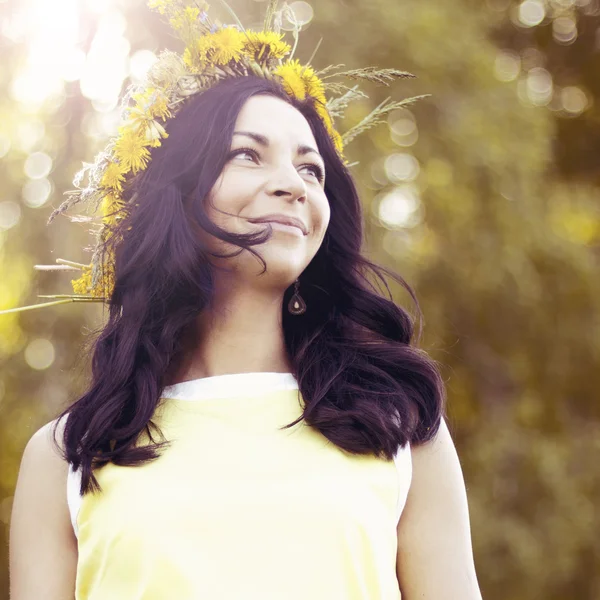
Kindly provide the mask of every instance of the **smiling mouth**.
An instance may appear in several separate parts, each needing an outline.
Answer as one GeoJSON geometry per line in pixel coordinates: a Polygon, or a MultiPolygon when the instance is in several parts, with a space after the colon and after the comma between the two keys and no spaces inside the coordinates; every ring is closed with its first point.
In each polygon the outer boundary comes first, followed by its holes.
{"type": "Polygon", "coordinates": [[[273,231],[274,230],[293,233],[294,235],[298,235],[303,237],[305,235],[301,228],[295,225],[284,223],[277,221],[263,221],[263,223],[269,223],[272,227],[273,231]]]}
{"type": "Polygon", "coordinates": [[[250,222],[255,223],[270,223],[274,229],[283,230],[296,230],[304,236],[308,234],[308,230],[304,223],[298,218],[285,215],[275,215],[271,216],[267,216],[256,219],[250,219],[250,222]]]}

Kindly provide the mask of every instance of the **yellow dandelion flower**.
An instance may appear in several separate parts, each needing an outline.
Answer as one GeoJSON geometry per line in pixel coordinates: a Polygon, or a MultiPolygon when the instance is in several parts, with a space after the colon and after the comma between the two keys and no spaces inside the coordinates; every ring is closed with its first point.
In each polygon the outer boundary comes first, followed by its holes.
{"type": "Polygon", "coordinates": [[[115,155],[126,171],[130,170],[135,174],[139,171],[145,169],[150,157],[150,153],[148,149],[150,142],[136,131],[129,128],[122,127],[118,129],[120,135],[115,144],[115,155]]]}
{"type": "Polygon", "coordinates": [[[195,7],[188,6],[184,9],[178,11],[171,17],[169,21],[171,25],[176,31],[180,31],[195,24],[200,14],[200,9],[195,7]]]}
{"type": "Polygon", "coordinates": [[[343,156],[343,149],[344,147],[341,135],[337,131],[334,127],[332,119],[324,103],[319,102],[315,102],[315,108],[322,120],[340,156],[343,156]]]}
{"type": "Polygon", "coordinates": [[[128,119],[126,127],[138,134],[141,138],[145,139],[150,147],[156,147],[161,145],[160,140],[169,136],[163,126],[157,119],[165,120],[173,115],[168,106],[168,97],[160,90],[153,88],[149,88],[143,92],[134,94],[135,106],[128,109],[128,119]]]}
{"type": "Polygon", "coordinates": [[[103,217],[102,221],[108,225],[114,226],[123,216],[119,213],[125,206],[124,202],[121,198],[114,194],[109,193],[104,196],[101,203],[101,210],[103,217]]]}
{"type": "Polygon", "coordinates": [[[75,294],[80,294],[84,295],[89,294],[92,284],[91,265],[83,267],[81,276],[78,279],[70,281],[75,294]]]}
{"type": "Polygon", "coordinates": [[[211,45],[206,48],[206,58],[218,65],[225,65],[231,61],[235,61],[239,60],[242,54],[244,46],[244,34],[233,27],[226,27],[204,37],[204,42],[211,45]]]}
{"type": "Polygon", "coordinates": [[[201,37],[197,40],[196,47],[196,56],[200,61],[204,61],[208,58],[209,54],[213,49],[213,38],[212,34],[206,34],[201,37]]]}
{"type": "Polygon", "coordinates": [[[110,188],[117,191],[122,191],[122,184],[125,180],[125,172],[122,165],[115,162],[111,162],[106,169],[103,175],[101,182],[102,187],[110,188]]]}
{"type": "Polygon", "coordinates": [[[320,102],[316,102],[314,106],[316,111],[324,122],[328,128],[328,129],[333,127],[333,122],[325,104],[320,102]]]}
{"type": "Polygon", "coordinates": [[[154,120],[147,122],[144,131],[145,138],[148,143],[150,147],[157,147],[161,146],[161,138],[167,138],[168,134],[164,128],[159,122],[154,120]]]}
{"type": "Polygon", "coordinates": [[[153,87],[150,87],[144,91],[132,95],[135,102],[135,107],[130,109],[133,113],[142,115],[148,119],[160,118],[165,120],[171,116],[171,112],[168,106],[169,99],[163,91],[153,87]]]}
{"type": "Polygon", "coordinates": [[[114,259],[113,252],[109,252],[101,268],[100,276],[95,287],[92,282],[93,278],[92,268],[92,264],[83,267],[81,276],[75,280],[71,280],[72,288],[75,294],[82,295],[89,295],[99,298],[109,298],[112,294],[115,282],[114,259]]]}
{"type": "Polygon", "coordinates": [[[307,96],[313,99],[315,107],[336,147],[337,151],[342,155],[343,149],[343,144],[341,136],[335,129],[330,115],[326,108],[326,100],[324,86],[322,82],[311,67],[302,65],[296,60],[287,61],[287,62],[275,69],[275,74],[281,77],[283,86],[286,92],[291,96],[300,100],[305,100],[307,96]]]}
{"type": "Polygon", "coordinates": [[[182,57],[184,62],[187,66],[192,72],[195,72],[196,66],[193,54],[189,47],[186,47],[183,53],[182,57]]]}
{"type": "Polygon", "coordinates": [[[156,120],[140,120],[135,122],[130,121],[129,123],[139,136],[146,141],[149,147],[157,147],[161,145],[161,138],[167,138],[168,134],[161,123],[156,120]]]}
{"type": "Polygon", "coordinates": [[[291,46],[283,40],[283,35],[270,31],[255,32],[246,30],[245,34],[244,45],[244,53],[257,61],[265,60],[268,58],[280,59],[287,55],[291,50],[291,46]]]}
{"type": "Polygon", "coordinates": [[[325,104],[326,102],[325,90],[323,82],[317,77],[314,71],[311,67],[305,67],[302,75],[305,85],[306,93],[319,102],[325,104]]]}
{"type": "Polygon", "coordinates": [[[342,137],[337,130],[333,129],[332,129],[330,133],[337,151],[338,151],[339,155],[343,157],[344,146],[342,137]]]}
{"type": "Polygon", "coordinates": [[[243,54],[245,34],[232,27],[225,27],[213,33],[203,35],[197,39],[195,43],[185,49],[183,55],[183,60],[192,73],[201,73],[205,68],[211,64],[221,66],[226,65],[231,61],[236,61],[240,59],[243,54]]]}
{"type": "Polygon", "coordinates": [[[208,55],[212,50],[211,36],[207,34],[202,36],[190,47],[186,47],[183,54],[183,60],[184,62],[192,73],[201,73],[206,66],[208,55]]]}
{"type": "Polygon", "coordinates": [[[99,296],[106,298],[110,298],[113,294],[115,282],[115,278],[114,263],[111,262],[104,265],[101,279],[96,289],[92,291],[93,295],[97,294],[99,296]]]}
{"type": "Polygon", "coordinates": [[[106,298],[110,298],[113,294],[115,282],[115,264],[114,247],[109,245],[104,255],[96,287],[92,290],[91,294],[106,298]]]}
{"type": "Polygon", "coordinates": [[[325,90],[322,82],[315,73],[314,69],[309,66],[301,65],[298,60],[294,59],[287,62],[275,69],[275,73],[281,77],[283,81],[283,86],[288,94],[300,100],[304,100],[308,96],[321,103],[326,104],[325,90]]]}
{"type": "Polygon", "coordinates": [[[291,96],[299,100],[304,100],[306,97],[306,88],[305,83],[301,75],[302,67],[299,62],[300,61],[294,59],[286,62],[275,69],[275,74],[281,77],[284,89],[291,96]]]}

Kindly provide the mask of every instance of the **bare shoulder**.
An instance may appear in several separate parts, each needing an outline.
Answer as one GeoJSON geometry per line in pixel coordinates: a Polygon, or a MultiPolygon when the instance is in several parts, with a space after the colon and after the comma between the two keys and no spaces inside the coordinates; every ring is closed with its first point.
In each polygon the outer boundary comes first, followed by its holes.
{"type": "Polygon", "coordinates": [[[411,447],[413,461],[420,470],[420,474],[427,476],[432,471],[452,469],[460,468],[458,455],[446,421],[442,419],[439,429],[435,436],[427,443],[411,447]]]}
{"type": "Polygon", "coordinates": [[[397,573],[404,599],[435,600],[477,600],[481,598],[474,565],[466,488],[458,455],[446,422],[442,420],[440,429],[431,441],[411,448],[413,475],[405,507],[398,525],[398,542],[397,573]]]}
{"type": "Polygon", "coordinates": [[[64,420],[55,419],[38,429],[29,440],[24,450],[19,473],[25,476],[31,472],[35,472],[36,476],[43,480],[46,491],[56,488],[64,489],[62,484],[66,485],[68,469],[68,464],[61,454],[63,443],[64,420]]]}
{"type": "Polygon", "coordinates": [[[56,419],[44,425],[35,432],[30,439],[26,447],[25,452],[29,451],[29,453],[46,455],[48,460],[60,459],[62,464],[67,465],[58,451],[54,442],[54,437],[61,450],[63,447],[63,441],[62,439],[65,423],[64,417],[62,420],[56,419]],[[54,434],[56,429],[56,436],[54,434]]]}
{"type": "Polygon", "coordinates": [[[440,427],[433,439],[426,443],[416,446],[411,446],[412,471],[412,479],[405,508],[398,524],[399,537],[403,542],[403,547],[409,546],[413,540],[414,527],[420,530],[425,526],[430,529],[444,525],[448,517],[456,517],[458,512],[463,520],[467,514],[467,501],[464,480],[457,452],[446,422],[442,419],[440,427]],[[440,522],[434,523],[437,518],[440,522]],[[424,519],[423,523],[417,522],[424,519]]]}
{"type": "Polygon", "coordinates": [[[77,557],[77,542],[71,525],[66,493],[68,469],[68,464],[61,455],[63,423],[54,420],[37,430],[28,441],[23,453],[14,498],[10,526],[10,581],[11,599],[22,600],[44,597],[50,600],[71,597],[74,593],[74,586],[77,557]],[[54,440],[54,425],[58,447],[54,440]]]}
{"type": "Polygon", "coordinates": [[[49,492],[63,490],[66,485],[68,470],[68,464],[61,454],[62,446],[62,436],[64,428],[64,419],[60,422],[56,419],[38,429],[31,437],[25,447],[22,457],[19,474],[19,483],[36,487],[43,488],[46,496],[49,492]]]}

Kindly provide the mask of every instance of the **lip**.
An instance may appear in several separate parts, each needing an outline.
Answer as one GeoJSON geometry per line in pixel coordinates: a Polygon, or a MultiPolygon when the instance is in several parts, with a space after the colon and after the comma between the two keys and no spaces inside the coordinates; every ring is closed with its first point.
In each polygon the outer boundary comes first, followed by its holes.
{"type": "Polygon", "coordinates": [[[270,214],[263,217],[258,218],[254,219],[249,219],[249,221],[255,223],[276,222],[285,225],[294,226],[299,228],[305,236],[308,234],[308,229],[304,222],[298,218],[282,214],[276,213],[278,214],[270,214]]]}

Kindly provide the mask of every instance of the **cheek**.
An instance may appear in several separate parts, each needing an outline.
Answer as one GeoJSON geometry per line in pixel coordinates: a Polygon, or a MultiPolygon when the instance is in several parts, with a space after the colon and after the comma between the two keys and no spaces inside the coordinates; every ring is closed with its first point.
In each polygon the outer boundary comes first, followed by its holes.
{"type": "Polygon", "coordinates": [[[312,221],[314,225],[315,235],[321,241],[324,236],[328,226],[330,218],[330,209],[329,202],[324,192],[323,191],[313,202],[313,210],[312,221]]]}
{"type": "Polygon", "coordinates": [[[241,177],[237,177],[232,174],[224,173],[217,181],[210,192],[208,200],[206,204],[206,209],[210,219],[219,226],[230,228],[233,222],[235,225],[234,229],[237,229],[240,220],[231,215],[239,215],[251,201],[252,195],[249,189],[248,182],[244,182],[241,177]]]}

